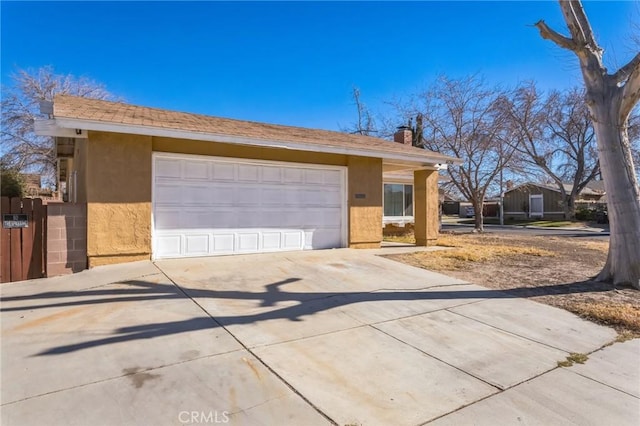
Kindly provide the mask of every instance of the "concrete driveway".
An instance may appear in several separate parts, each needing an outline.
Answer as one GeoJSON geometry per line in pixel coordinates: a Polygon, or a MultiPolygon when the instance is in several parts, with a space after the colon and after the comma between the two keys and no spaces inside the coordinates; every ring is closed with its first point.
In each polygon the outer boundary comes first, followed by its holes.
{"type": "Polygon", "coordinates": [[[558,424],[638,424],[640,417],[640,339],[599,348],[615,339],[615,331],[586,322],[564,311],[378,257],[372,251],[335,250],[160,261],[99,268],[72,276],[2,285],[2,425],[147,425],[214,424],[281,425],[558,424]],[[587,363],[563,369],[556,364],[573,352],[590,354],[587,363]]]}

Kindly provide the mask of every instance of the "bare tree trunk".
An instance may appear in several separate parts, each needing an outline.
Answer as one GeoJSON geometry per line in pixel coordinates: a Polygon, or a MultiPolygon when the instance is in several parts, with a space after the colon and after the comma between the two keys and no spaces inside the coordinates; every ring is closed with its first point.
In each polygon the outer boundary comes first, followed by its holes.
{"type": "Polygon", "coordinates": [[[635,174],[629,140],[626,127],[618,124],[619,108],[611,107],[617,103],[610,99],[614,94],[609,92],[604,103],[595,104],[591,107],[599,150],[601,169],[608,201],[608,214],[610,221],[610,245],[607,262],[597,279],[603,281],[612,281],[616,284],[630,284],[640,289],[640,191],[637,184],[630,186],[629,182],[637,182],[635,174]]]}
{"type": "Polygon", "coordinates": [[[480,233],[484,232],[483,221],[483,201],[475,199],[477,200],[471,200],[473,205],[475,214],[474,219],[474,227],[475,225],[474,231],[480,233]]]}
{"type": "Polygon", "coordinates": [[[568,220],[574,220],[576,216],[576,210],[575,203],[577,195],[573,192],[567,196],[565,204],[565,218],[568,220]]]}
{"type": "Polygon", "coordinates": [[[587,93],[587,105],[591,113],[598,147],[601,172],[606,190],[610,228],[610,245],[607,262],[597,279],[611,281],[615,284],[629,284],[640,290],[640,189],[636,176],[628,133],[628,120],[632,110],[640,99],[640,51],[625,65],[610,75],[602,61],[603,50],[598,44],[579,0],[560,0],[560,7],[571,35],[570,39],[550,29],[542,20],[536,24],[542,37],[551,40],[559,46],[574,52],[579,59],[587,93]]]}

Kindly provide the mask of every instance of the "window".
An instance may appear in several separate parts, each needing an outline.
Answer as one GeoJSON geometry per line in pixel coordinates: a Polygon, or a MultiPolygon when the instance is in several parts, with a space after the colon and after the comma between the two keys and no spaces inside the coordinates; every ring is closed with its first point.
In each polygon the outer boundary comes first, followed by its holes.
{"type": "Polygon", "coordinates": [[[413,216],[413,185],[397,184],[384,184],[384,216],[392,216],[396,217],[409,216],[413,216]]]}
{"type": "Polygon", "coordinates": [[[529,207],[530,205],[529,211],[530,217],[538,216],[542,217],[544,213],[543,204],[543,194],[536,194],[538,195],[530,194],[529,207]]]}

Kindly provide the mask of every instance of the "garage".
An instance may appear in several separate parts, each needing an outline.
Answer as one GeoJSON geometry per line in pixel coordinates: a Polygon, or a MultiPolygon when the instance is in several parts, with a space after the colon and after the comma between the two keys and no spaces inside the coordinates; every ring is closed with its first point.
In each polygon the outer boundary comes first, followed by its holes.
{"type": "Polygon", "coordinates": [[[342,167],[194,155],[161,153],[155,152],[153,156],[152,221],[152,256],[155,259],[331,248],[346,246],[346,168],[342,167]]]}

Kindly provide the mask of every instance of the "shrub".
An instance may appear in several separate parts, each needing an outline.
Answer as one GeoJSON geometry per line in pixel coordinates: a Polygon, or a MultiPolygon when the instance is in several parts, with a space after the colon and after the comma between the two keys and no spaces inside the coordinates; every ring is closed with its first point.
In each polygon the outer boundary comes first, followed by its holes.
{"type": "Polygon", "coordinates": [[[591,221],[595,220],[595,216],[596,214],[595,210],[582,207],[577,209],[576,208],[576,212],[575,216],[576,220],[585,221],[591,221]]]}
{"type": "Polygon", "coordinates": [[[3,166],[0,169],[0,195],[8,197],[22,197],[24,193],[24,181],[21,175],[16,169],[3,166]]]}

